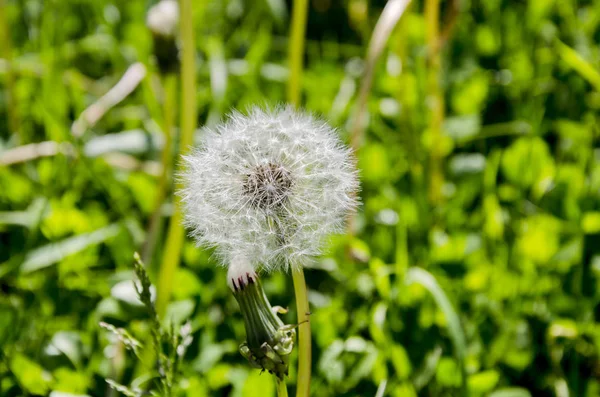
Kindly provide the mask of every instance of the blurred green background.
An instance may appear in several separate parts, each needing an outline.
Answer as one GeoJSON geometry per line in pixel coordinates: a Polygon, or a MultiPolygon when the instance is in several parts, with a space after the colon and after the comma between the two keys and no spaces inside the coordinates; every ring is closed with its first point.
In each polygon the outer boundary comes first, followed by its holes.
{"type": "MultiPolygon", "coordinates": [[[[361,110],[365,129],[358,154],[362,185],[360,212],[353,223],[356,233],[332,238],[327,255],[306,271],[312,308],[314,396],[600,396],[600,153],[598,121],[600,114],[600,1],[588,0],[443,0],[439,5],[439,33],[432,42],[430,12],[422,0],[413,2],[393,30],[373,71],[373,83],[364,107],[357,99],[364,75],[367,46],[386,2],[361,0],[311,0],[309,9],[301,105],[335,124],[349,143],[361,110]]],[[[98,326],[100,320],[123,328],[144,341],[150,325],[133,289],[132,252],[142,251],[155,284],[164,251],[166,231],[173,210],[172,179],[161,179],[165,140],[164,102],[174,92],[173,124],[179,125],[177,71],[170,80],[159,72],[153,53],[153,40],[145,22],[151,0],[0,0],[0,395],[102,396],[118,394],[106,385],[105,377],[127,385],[136,381],[136,360],[113,335],[98,326]],[[125,96],[96,117],[102,98],[129,70],[126,80],[140,79],[125,96]],[[155,236],[148,232],[154,218],[155,236]]],[[[291,2],[280,0],[194,1],[198,126],[214,125],[232,108],[243,109],[252,104],[278,104],[286,100],[291,2]]],[[[166,318],[178,323],[190,318],[194,339],[181,366],[180,396],[274,396],[273,378],[249,367],[237,349],[245,334],[238,307],[210,253],[186,239],[166,318]]],[[[263,277],[271,303],[291,308],[284,321],[295,322],[292,278],[278,274],[263,277]]],[[[177,128],[165,158],[176,157],[177,128]]],[[[293,394],[296,372],[293,364],[288,384],[293,394]]]]}

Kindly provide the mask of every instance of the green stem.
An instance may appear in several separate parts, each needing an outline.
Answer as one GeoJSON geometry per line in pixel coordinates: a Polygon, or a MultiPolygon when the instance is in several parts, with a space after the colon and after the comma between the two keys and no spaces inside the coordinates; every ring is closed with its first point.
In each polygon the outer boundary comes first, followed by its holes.
{"type": "Polygon", "coordinates": [[[296,0],[293,5],[292,22],[290,36],[290,43],[288,56],[289,62],[288,100],[290,104],[297,106],[300,102],[302,70],[303,68],[303,61],[305,42],[305,36],[307,16],[308,4],[308,0],[296,0]]]}
{"type": "Polygon", "coordinates": [[[444,102],[439,80],[439,75],[441,71],[440,38],[439,16],[440,12],[440,0],[426,0],[425,5],[426,35],[429,54],[428,61],[428,95],[432,102],[429,130],[431,134],[430,165],[430,177],[429,196],[431,203],[435,205],[443,199],[441,194],[444,178],[442,168],[442,156],[440,144],[442,136],[442,126],[444,118],[444,102]]]}
{"type": "MultiPolygon", "coordinates": [[[[4,0],[0,0],[0,55],[7,61],[6,84],[7,97],[6,95],[8,123],[9,131],[13,134],[22,134],[19,125],[20,124],[15,101],[16,100],[15,91],[15,79],[14,66],[12,60],[12,51],[10,31],[11,31],[7,21],[6,12],[7,5],[4,0]]],[[[25,138],[21,135],[19,138],[21,144],[25,143],[25,138]]]]}
{"type": "MultiPolygon", "coordinates": [[[[197,113],[195,96],[196,92],[195,59],[195,45],[194,38],[192,0],[180,0],[181,18],[180,24],[182,41],[181,83],[182,91],[180,153],[185,155],[193,144],[193,135],[197,118],[197,113]]],[[[163,318],[172,291],[174,275],[179,265],[181,252],[185,235],[182,223],[181,201],[176,196],[175,201],[175,210],[170,222],[163,259],[159,273],[156,305],[158,316],[163,318]]],[[[180,187],[178,183],[175,187],[180,187]]]]}
{"type": "Polygon", "coordinates": [[[287,397],[288,395],[287,388],[284,380],[279,379],[276,375],[275,377],[277,390],[277,397],[287,397]]]}
{"type": "Polygon", "coordinates": [[[398,280],[403,280],[405,276],[407,270],[409,266],[408,243],[408,234],[407,227],[403,213],[403,209],[401,205],[398,211],[400,215],[396,227],[396,250],[395,254],[396,272],[396,276],[398,280]]]}
{"type": "MultiPolygon", "coordinates": [[[[309,396],[311,372],[311,334],[307,293],[303,271],[301,268],[293,271],[293,280],[297,307],[299,328],[298,346],[299,354],[298,364],[297,397],[305,397],[309,396]]],[[[289,51],[288,55],[290,76],[288,82],[288,100],[291,105],[298,106],[301,98],[301,83],[305,42],[305,36],[308,6],[308,0],[295,0],[293,8],[289,51]]]]}
{"type": "Polygon", "coordinates": [[[161,210],[169,189],[172,164],[173,130],[174,123],[177,82],[176,74],[172,74],[165,75],[164,84],[163,119],[164,145],[161,158],[162,172],[159,178],[157,192],[155,198],[154,206],[148,229],[148,236],[142,251],[142,260],[148,264],[151,260],[159,233],[161,222],[161,210]]]}
{"type": "Polygon", "coordinates": [[[310,315],[306,284],[302,267],[292,271],[297,309],[298,327],[299,334],[298,339],[298,345],[299,357],[298,364],[297,397],[305,397],[309,396],[311,375],[311,338],[310,315]]]}

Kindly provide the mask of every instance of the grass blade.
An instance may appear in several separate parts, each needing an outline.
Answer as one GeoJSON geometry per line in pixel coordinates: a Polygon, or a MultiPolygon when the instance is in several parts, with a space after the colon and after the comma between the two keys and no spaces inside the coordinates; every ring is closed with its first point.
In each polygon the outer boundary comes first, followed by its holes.
{"type": "Polygon", "coordinates": [[[464,360],[466,353],[466,345],[464,333],[460,324],[460,320],[449,299],[432,274],[421,268],[413,267],[408,270],[405,281],[407,285],[416,283],[421,285],[430,292],[439,308],[443,313],[448,323],[448,328],[455,350],[455,354],[461,366],[463,395],[466,395],[467,388],[466,383],[466,373],[464,360]]]}
{"type": "Polygon", "coordinates": [[[22,273],[29,273],[52,265],[71,255],[82,251],[87,248],[101,243],[117,235],[121,228],[118,224],[113,224],[90,233],[73,236],[65,239],[59,242],[48,244],[31,251],[26,257],[24,262],[21,267],[22,273]]]}
{"type": "Polygon", "coordinates": [[[586,80],[598,91],[600,91],[600,72],[588,62],[576,51],[560,41],[557,41],[557,50],[562,60],[566,63],[586,80]]]}
{"type": "Polygon", "coordinates": [[[364,135],[364,119],[366,111],[368,97],[370,92],[374,75],[375,66],[394,28],[404,13],[411,0],[389,0],[384,8],[380,17],[377,22],[372,35],[367,52],[365,70],[360,89],[354,116],[352,136],[351,137],[351,145],[355,152],[358,150],[364,135]]]}
{"type": "Polygon", "coordinates": [[[112,108],[125,99],[128,95],[132,93],[146,76],[146,68],[143,64],[138,62],[130,66],[115,86],[111,88],[108,92],[94,103],[84,110],[80,116],[73,124],[71,129],[74,136],[78,137],[82,136],[87,129],[93,126],[112,108]]]}
{"type": "Polygon", "coordinates": [[[527,390],[523,388],[517,387],[513,387],[509,388],[504,388],[496,391],[490,394],[489,397],[531,397],[531,393],[527,390]]]}
{"type": "Polygon", "coordinates": [[[381,381],[378,387],[375,397],[383,397],[385,393],[387,386],[387,379],[385,379],[381,381]]]}

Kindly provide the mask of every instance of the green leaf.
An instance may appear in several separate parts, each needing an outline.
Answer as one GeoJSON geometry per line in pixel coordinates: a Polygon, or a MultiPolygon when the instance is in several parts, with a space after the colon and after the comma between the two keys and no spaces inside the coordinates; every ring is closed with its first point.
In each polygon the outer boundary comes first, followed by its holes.
{"type": "Polygon", "coordinates": [[[42,213],[46,206],[47,202],[46,198],[36,198],[29,206],[26,211],[12,211],[0,212],[0,225],[13,225],[24,226],[30,228],[36,224],[40,220],[42,213]]]}
{"type": "Polygon", "coordinates": [[[369,263],[372,272],[376,287],[381,297],[386,299],[389,298],[391,289],[390,276],[391,270],[381,259],[377,258],[373,258],[369,263]]]}
{"type": "Polygon", "coordinates": [[[56,382],[53,386],[55,390],[49,395],[57,397],[83,396],[90,385],[90,379],[86,373],[82,371],[76,371],[63,367],[62,367],[53,372],[56,382]]]}
{"type": "Polygon", "coordinates": [[[10,369],[20,383],[29,393],[41,395],[45,395],[49,390],[52,379],[51,375],[40,366],[23,355],[17,352],[12,358],[10,362],[10,369]]]}
{"type": "Polygon", "coordinates": [[[460,115],[467,115],[479,113],[484,105],[489,92],[489,76],[484,73],[475,73],[475,74],[458,86],[451,98],[451,104],[456,113],[460,115]]]}
{"type": "Polygon", "coordinates": [[[250,371],[249,374],[244,383],[242,391],[242,396],[253,397],[273,396],[275,392],[274,382],[275,378],[274,376],[261,375],[260,371],[250,371]]]}
{"type": "Polygon", "coordinates": [[[435,374],[439,362],[442,354],[442,349],[440,346],[436,346],[434,349],[426,354],[424,362],[421,368],[415,374],[413,378],[413,383],[416,390],[420,390],[428,384],[435,374]]]}
{"type": "Polygon", "coordinates": [[[540,264],[546,264],[558,250],[560,246],[560,222],[555,218],[547,215],[541,214],[526,218],[521,224],[519,229],[519,237],[516,243],[517,252],[521,254],[526,258],[540,264]],[[539,248],[544,246],[544,250],[539,248]]]}
{"type": "Polygon", "coordinates": [[[139,397],[143,394],[141,392],[137,392],[126,386],[118,383],[110,379],[106,379],[106,381],[112,389],[113,389],[123,394],[128,397],[139,397]]]}
{"type": "Polygon", "coordinates": [[[368,349],[365,353],[360,359],[356,365],[349,374],[346,380],[349,382],[349,386],[354,387],[359,381],[368,377],[372,372],[377,360],[379,353],[371,344],[368,349]]]}
{"type": "Polygon", "coordinates": [[[370,144],[361,149],[359,160],[359,166],[362,171],[363,179],[367,182],[375,184],[380,183],[390,177],[390,163],[388,157],[388,153],[383,145],[377,144],[370,144]]]}
{"type": "Polygon", "coordinates": [[[560,41],[557,41],[557,46],[558,52],[562,60],[589,82],[596,90],[600,91],[600,72],[580,55],[578,52],[566,45],[560,41]]]}
{"type": "Polygon", "coordinates": [[[548,178],[553,176],[554,168],[554,163],[549,150],[547,143],[538,136],[533,138],[521,138],[515,141],[504,153],[502,159],[502,170],[507,179],[516,185],[524,188],[528,188],[537,183],[543,178],[548,178]]]}
{"type": "Polygon", "coordinates": [[[200,281],[195,273],[186,268],[179,268],[175,274],[174,284],[178,286],[173,291],[173,295],[175,300],[180,300],[200,295],[202,286],[200,281]]]}
{"type": "Polygon", "coordinates": [[[52,391],[49,395],[49,397],[90,397],[89,395],[85,394],[76,394],[60,391],[52,391]]]}
{"type": "Polygon", "coordinates": [[[461,370],[463,387],[466,388],[466,380],[464,375],[466,371],[464,367],[464,359],[466,355],[466,346],[465,337],[457,314],[448,298],[443,290],[439,285],[435,277],[425,270],[417,267],[413,267],[408,270],[405,281],[407,285],[416,283],[421,285],[431,293],[435,301],[445,317],[448,324],[448,328],[450,335],[461,370]]]}
{"type": "Polygon", "coordinates": [[[67,331],[59,331],[53,335],[52,339],[45,350],[46,354],[53,356],[64,354],[71,362],[76,368],[81,364],[82,358],[82,345],[80,336],[77,332],[67,331]]]}
{"type": "Polygon", "coordinates": [[[345,371],[345,366],[340,357],[344,350],[344,342],[338,339],[336,340],[327,347],[322,354],[318,366],[319,370],[322,374],[329,382],[334,383],[340,382],[344,379],[345,371]]]}
{"type": "Polygon", "coordinates": [[[172,324],[176,326],[181,324],[189,319],[195,308],[195,302],[191,299],[186,300],[171,302],[168,306],[164,318],[165,324],[172,324]]]}
{"type": "Polygon", "coordinates": [[[224,355],[236,352],[239,346],[230,340],[219,344],[213,343],[206,346],[201,350],[200,354],[193,364],[193,369],[201,373],[207,372],[218,363],[222,359],[224,355]]]}
{"type": "Polygon", "coordinates": [[[402,380],[407,379],[411,375],[412,371],[412,366],[408,355],[405,349],[402,345],[394,344],[391,348],[388,353],[395,371],[398,378],[402,380]]]}
{"type": "Polygon", "coordinates": [[[22,273],[29,273],[52,265],[60,261],[68,256],[82,251],[87,248],[103,242],[112,237],[116,236],[120,229],[120,225],[114,224],[90,233],[73,236],[58,242],[49,244],[38,248],[30,252],[27,256],[21,268],[22,273]]]}
{"type": "Polygon", "coordinates": [[[490,394],[489,397],[531,397],[531,393],[527,390],[523,388],[516,387],[512,387],[510,388],[506,388],[500,389],[490,394]]]}
{"type": "Polygon", "coordinates": [[[593,212],[588,212],[584,214],[582,219],[581,226],[584,233],[589,234],[595,234],[600,232],[600,212],[597,211],[593,212]]]}
{"type": "Polygon", "coordinates": [[[481,117],[476,114],[469,115],[449,117],[444,121],[443,128],[447,135],[456,141],[460,141],[472,139],[478,135],[481,129],[481,117]]]}
{"type": "Polygon", "coordinates": [[[488,370],[472,375],[468,377],[468,381],[469,391],[476,394],[481,394],[490,392],[497,384],[501,375],[497,371],[493,370],[488,370]]]}
{"type": "Polygon", "coordinates": [[[448,357],[443,357],[438,364],[436,371],[436,380],[440,385],[448,387],[457,387],[461,385],[462,381],[461,372],[457,363],[455,359],[448,357]]]}

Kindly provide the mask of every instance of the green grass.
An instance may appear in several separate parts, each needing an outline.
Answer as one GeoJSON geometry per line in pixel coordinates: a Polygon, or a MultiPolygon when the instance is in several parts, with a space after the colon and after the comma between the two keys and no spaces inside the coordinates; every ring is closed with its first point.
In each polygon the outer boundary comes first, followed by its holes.
{"type": "MultiPolygon", "coordinates": [[[[231,109],[290,101],[330,120],[349,144],[356,129],[362,204],[348,235],[332,237],[325,255],[304,271],[311,311],[312,347],[311,396],[597,396],[600,392],[600,156],[598,121],[600,106],[600,9],[591,1],[412,1],[400,18],[390,18],[383,35],[373,35],[386,2],[346,1],[308,2],[306,33],[291,22],[292,3],[284,0],[185,2],[181,58],[182,71],[162,77],[153,57],[153,39],[144,22],[151,1],[79,0],[75,1],[5,0],[0,1],[0,364],[0,396],[47,395],[117,396],[106,379],[128,394],[150,389],[180,396],[274,396],[279,385],[270,376],[250,367],[237,350],[245,335],[242,316],[211,251],[196,247],[181,226],[175,188],[179,155],[200,139],[197,128],[217,123],[231,109]],[[156,293],[157,320],[137,297],[132,254],[143,253],[150,282],[144,300],[156,293]],[[153,368],[153,354],[160,349],[168,374],[161,378],[153,368]],[[176,358],[177,344],[190,341],[182,358],[176,358]],[[369,42],[382,46],[374,57],[369,42]],[[116,87],[123,96],[104,96],[116,87]]],[[[292,275],[263,275],[263,284],[271,304],[291,308],[282,318],[287,325],[298,322],[292,275]]],[[[297,346],[286,382],[290,396],[298,393],[297,346]]]]}

